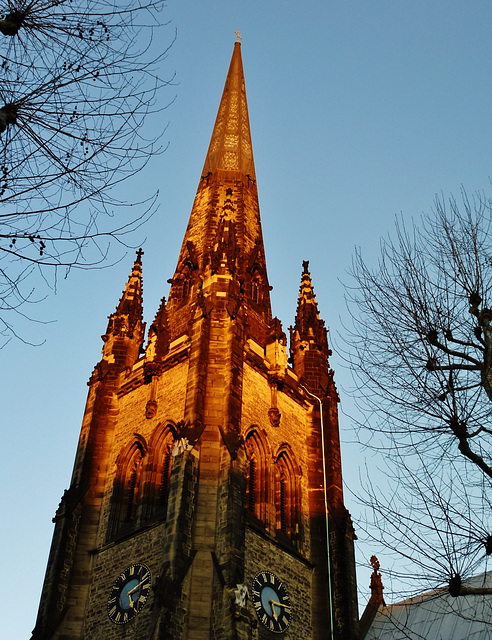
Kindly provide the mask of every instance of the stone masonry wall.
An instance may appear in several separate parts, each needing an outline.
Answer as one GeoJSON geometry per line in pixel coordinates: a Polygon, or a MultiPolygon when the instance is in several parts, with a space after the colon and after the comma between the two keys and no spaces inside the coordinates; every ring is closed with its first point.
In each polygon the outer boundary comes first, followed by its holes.
{"type": "MultiPolygon", "coordinates": [[[[312,570],[309,563],[293,556],[256,532],[246,528],[246,547],[245,582],[250,592],[252,582],[256,574],[262,570],[269,570],[276,574],[285,585],[291,601],[291,623],[286,633],[282,635],[282,640],[312,640],[312,626],[310,606],[311,598],[311,576],[312,570]]],[[[253,640],[272,640],[279,636],[271,632],[258,620],[250,597],[247,606],[252,619],[257,621],[257,626],[252,635],[253,640]]]]}
{"type": "MultiPolygon", "coordinates": [[[[177,459],[173,459],[173,470],[167,520],[149,528],[138,529],[129,539],[108,541],[107,534],[114,480],[118,471],[116,462],[120,453],[137,437],[149,444],[154,433],[170,422],[178,423],[184,416],[184,392],[189,364],[185,361],[164,372],[157,381],[155,393],[157,408],[155,416],[149,420],[145,416],[146,405],[151,393],[151,384],[141,384],[143,373],[140,362],[121,382],[135,386],[126,393],[120,393],[119,401],[118,423],[110,455],[110,466],[106,480],[102,512],[100,517],[97,549],[93,549],[92,570],[93,579],[90,589],[89,600],[83,637],[92,640],[108,640],[126,638],[151,638],[163,621],[156,614],[156,610],[163,611],[161,607],[152,607],[155,596],[153,590],[142,612],[126,625],[116,625],[110,621],[107,612],[107,602],[112,585],[120,573],[127,567],[136,562],[144,563],[150,569],[154,581],[160,577],[167,562],[171,562],[183,581],[188,561],[183,556],[183,543],[176,540],[176,535],[186,535],[188,547],[191,543],[191,527],[194,496],[182,496],[183,486],[183,476],[174,480],[179,465],[177,459]],[[164,551],[163,539],[169,543],[164,551]],[[187,504],[189,513],[183,512],[187,504]],[[184,506],[179,503],[184,499],[184,506]]],[[[167,613],[173,618],[172,626],[182,629],[184,622],[176,619],[182,603],[167,613]]],[[[167,587],[174,585],[170,571],[166,578],[167,587]]]]}
{"type": "Polygon", "coordinates": [[[89,640],[118,640],[128,638],[143,640],[152,638],[167,639],[181,638],[185,622],[187,606],[187,572],[192,559],[192,531],[194,511],[196,507],[196,497],[198,454],[193,451],[183,453],[176,458],[171,479],[171,493],[166,521],[136,533],[128,539],[104,546],[95,553],[89,603],[83,637],[89,640]],[[143,563],[151,570],[153,587],[144,608],[133,620],[124,625],[115,625],[108,617],[107,604],[112,585],[122,571],[133,563],[143,563]]]}
{"type": "Polygon", "coordinates": [[[153,434],[169,422],[178,423],[184,416],[184,397],[183,388],[185,388],[188,365],[186,361],[163,373],[157,381],[156,390],[157,411],[154,417],[150,419],[145,418],[146,403],[150,399],[151,389],[151,384],[143,384],[119,398],[119,407],[118,424],[111,453],[111,464],[106,481],[104,505],[100,524],[98,545],[103,545],[106,540],[113,488],[113,484],[118,471],[117,460],[120,453],[134,440],[136,435],[141,436],[148,445],[151,440],[153,434]]]}
{"type": "MultiPolygon", "coordinates": [[[[243,404],[241,425],[243,436],[255,424],[263,434],[270,452],[272,466],[277,453],[283,446],[287,444],[299,469],[300,481],[300,507],[301,517],[299,537],[299,549],[306,558],[310,557],[309,508],[307,473],[309,460],[308,456],[309,414],[307,409],[300,405],[292,398],[285,393],[277,391],[277,405],[281,415],[280,426],[276,427],[272,426],[268,414],[271,404],[271,389],[266,377],[251,367],[245,366],[243,384],[243,404]]],[[[271,522],[266,525],[271,534],[275,532],[275,522],[271,522]]],[[[273,513],[271,519],[275,520],[273,513]]]]}

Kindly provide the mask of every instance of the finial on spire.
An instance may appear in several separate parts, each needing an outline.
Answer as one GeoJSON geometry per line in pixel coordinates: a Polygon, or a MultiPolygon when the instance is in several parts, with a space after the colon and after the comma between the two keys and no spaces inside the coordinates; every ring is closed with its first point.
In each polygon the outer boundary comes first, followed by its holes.
{"type": "Polygon", "coordinates": [[[143,320],[142,277],[142,269],[141,258],[143,251],[139,248],[133,267],[118,304],[115,312],[109,316],[106,332],[102,337],[104,342],[103,353],[103,360],[116,363],[117,368],[131,367],[138,360],[140,348],[143,342],[145,327],[143,320]]]}
{"type": "Polygon", "coordinates": [[[241,35],[240,34],[240,29],[238,28],[236,32],[235,30],[236,38],[236,42],[240,43],[242,39],[241,35]]]}
{"type": "Polygon", "coordinates": [[[375,601],[374,603],[378,605],[382,604],[384,607],[385,603],[383,595],[383,591],[384,587],[382,581],[382,577],[379,572],[380,564],[377,557],[374,555],[370,557],[370,562],[373,568],[373,572],[371,576],[371,581],[370,585],[371,593],[371,600],[375,601]]]}

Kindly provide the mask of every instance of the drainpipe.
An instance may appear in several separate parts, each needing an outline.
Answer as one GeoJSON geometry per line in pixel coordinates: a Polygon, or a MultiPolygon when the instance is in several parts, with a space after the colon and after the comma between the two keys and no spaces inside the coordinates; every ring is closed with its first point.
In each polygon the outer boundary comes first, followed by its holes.
{"type": "Polygon", "coordinates": [[[331,640],[334,640],[333,607],[333,603],[331,577],[331,557],[330,548],[329,525],[327,495],[326,478],[326,465],[325,454],[324,435],[323,412],[323,408],[321,399],[310,391],[303,385],[299,385],[308,395],[316,399],[319,402],[322,451],[323,480],[324,496],[325,519],[327,542],[328,564],[328,585],[329,593],[330,615],[330,630],[331,640]]]}

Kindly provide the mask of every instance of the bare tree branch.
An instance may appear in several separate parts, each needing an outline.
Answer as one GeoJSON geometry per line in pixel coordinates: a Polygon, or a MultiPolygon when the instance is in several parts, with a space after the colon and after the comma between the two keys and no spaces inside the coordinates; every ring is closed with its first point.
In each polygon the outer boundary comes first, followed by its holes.
{"type": "Polygon", "coordinates": [[[437,197],[431,214],[422,216],[419,225],[397,221],[395,238],[382,240],[380,257],[376,265],[367,264],[358,250],[353,261],[353,285],[346,290],[352,322],[345,354],[354,375],[356,397],[361,414],[371,418],[358,421],[360,438],[368,446],[384,454],[384,472],[393,490],[389,494],[371,483],[360,501],[367,506],[366,534],[379,546],[378,556],[390,552],[399,558],[395,576],[399,582],[418,584],[421,591],[424,581],[431,590],[446,585],[452,596],[471,593],[461,582],[485,565],[492,552],[492,511],[489,497],[492,486],[492,326],[492,244],[491,239],[492,203],[482,192],[469,199],[463,190],[460,201],[437,197]]]}
{"type": "MultiPolygon", "coordinates": [[[[151,156],[164,150],[161,140],[165,128],[157,126],[155,116],[167,106],[160,94],[173,80],[161,78],[161,68],[172,42],[165,48],[153,35],[164,26],[161,21],[163,0],[0,0],[0,64],[2,75],[0,97],[0,310],[18,309],[19,305],[32,299],[30,282],[35,276],[47,269],[68,268],[92,268],[103,263],[109,254],[111,241],[127,247],[125,238],[142,225],[155,209],[155,195],[150,194],[136,215],[131,203],[123,203],[117,196],[117,186],[143,169],[151,156]],[[23,267],[24,262],[40,268],[23,267]],[[114,225],[115,216],[122,220],[114,225]]],[[[4,323],[3,335],[12,334],[10,323],[4,323]]]]}

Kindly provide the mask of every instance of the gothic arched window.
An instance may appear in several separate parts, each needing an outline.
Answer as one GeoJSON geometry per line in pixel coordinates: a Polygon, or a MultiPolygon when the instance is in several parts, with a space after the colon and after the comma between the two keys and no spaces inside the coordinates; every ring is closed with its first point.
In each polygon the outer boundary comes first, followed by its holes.
{"type": "Polygon", "coordinates": [[[279,453],[275,462],[276,492],[276,525],[277,531],[281,532],[296,543],[300,540],[300,497],[299,474],[298,469],[293,460],[293,456],[288,449],[284,448],[279,453]]]}
{"type": "Polygon", "coordinates": [[[247,461],[246,507],[248,512],[252,514],[265,525],[268,524],[270,481],[270,474],[269,463],[270,457],[267,453],[267,447],[264,440],[260,435],[256,428],[250,431],[245,440],[247,461]]]}
{"type": "Polygon", "coordinates": [[[108,530],[109,538],[118,537],[132,531],[138,524],[138,511],[141,495],[141,477],[143,462],[146,452],[144,441],[136,440],[117,458],[117,474],[114,482],[108,530]]]}
{"type": "Polygon", "coordinates": [[[260,293],[261,277],[256,272],[251,281],[251,297],[253,302],[258,303],[260,300],[260,293]]]}
{"type": "Polygon", "coordinates": [[[188,297],[191,291],[191,277],[192,269],[190,265],[186,263],[183,268],[181,273],[182,281],[182,291],[181,289],[182,296],[182,300],[188,297]]]}
{"type": "Polygon", "coordinates": [[[168,426],[157,431],[151,443],[150,448],[149,460],[146,471],[145,500],[145,506],[143,516],[144,520],[153,519],[162,519],[166,517],[169,493],[173,457],[172,452],[174,441],[172,430],[168,426]]]}

